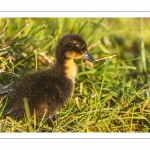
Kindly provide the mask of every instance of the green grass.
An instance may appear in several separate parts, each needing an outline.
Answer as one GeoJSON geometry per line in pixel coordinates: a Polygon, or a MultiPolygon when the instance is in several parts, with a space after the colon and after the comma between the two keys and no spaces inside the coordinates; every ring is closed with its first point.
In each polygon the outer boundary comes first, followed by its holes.
{"type": "MultiPolygon", "coordinates": [[[[150,24],[150,19],[146,18],[2,18],[0,21],[0,102],[0,132],[43,132],[41,131],[52,132],[150,132],[150,83],[149,79],[150,69],[150,44],[149,40],[150,24]],[[17,79],[20,76],[30,71],[37,70],[44,68],[50,68],[54,61],[54,55],[55,47],[59,38],[70,32],[80,34],[86,41],[89,48],[89,51],[95,59],[98,59],[116,54],[117,56],[110,59],[99,61],[93,64],[85,62],[84,60],[75,60],[78,66],[78,74],[74,90],[71,97],[63,108],[56,113],[57,118],[53,123],[53,127],[49,127],[45,122],[44,115],[40,122],[36,122],[36,114],[31,118],[27,110],[27,118],[17,121],[10,117],[4,118],[2,112],[9,99],[7,93],[9,89],[9,84],[13,84],[17,79]]],[[[25,104],[26,110],[28,109],[26,102],[25,104]]]]}

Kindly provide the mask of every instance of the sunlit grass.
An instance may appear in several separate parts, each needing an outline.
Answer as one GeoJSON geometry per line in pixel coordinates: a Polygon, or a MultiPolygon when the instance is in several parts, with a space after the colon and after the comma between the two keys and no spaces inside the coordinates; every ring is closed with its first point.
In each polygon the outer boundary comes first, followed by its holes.
{"type": "Polygon", "coordinates": [[[4,18],[0,20],[0,97],[0,132],[83,132],[149,132],[150,124],[150,95],[149,82],[150,48],[149,39],[150,23],[150,19],[132,18],[50,18],[29,18],[25,19],[19,18],[4,19],[4,18]],[[55,47],[59,38],[68,33],[73,33],[71,32],[79,34],[86,40],[89,52],[98,61],[93,64],[82,60],[75,60],[78,66],[78,74],[74,90],[70,98],[64,107],[56,113],[56,120],[53,121],[53,126],[49,128],[44,117],[39,121],[36,120],[36,112],[32,118],[28,113],[28,107],[26,104],[26,117],[19,121],[9,117],[5,118],[2,113],[4,108],[9,100],[7,92],[11,89],[11,84],[17,81],[18,77],[30,71],[35,71],[44,68],[50,68],[54,62],[54,57],[55,47]],[[115,55],[117,56],[110,59],[110,57],[115,55]],[[106,57],[107,59],[100,60],[100,59],[106,57]]]}

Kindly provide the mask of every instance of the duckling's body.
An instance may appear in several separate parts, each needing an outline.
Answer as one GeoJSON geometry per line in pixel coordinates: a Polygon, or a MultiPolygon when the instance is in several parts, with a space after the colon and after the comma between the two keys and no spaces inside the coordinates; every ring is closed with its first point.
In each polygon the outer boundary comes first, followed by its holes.
{"type": "Polygon", "coordinates": [[[56,111],[57,110],[62,107],[69,97],[72,91],[73,87],[73,81],[65,76],[62,72],[64,72],[62,68],[58,66],[54,66],[51,70],[47,70],[28,74],[21,79],[14,88],[10,96],[12,104],[6,109],[8,114],[15,117],[19,119],[23,118],[25,113],[24,104],[23,98],[26,98],[28,101],[30,112],[32,114],[33,114],[35,109],[36,113],[37,118],[41,118],[44,114],[45,110],[47,113],[46,117],[51,117],[56,111]]]}
{"type": "Polygon", "coordinates": [[[56,63],[51,69],[30,73],[21,78],[18,82],[14,87],[10,94],[10,102],[8,106],[6,108],[4,112],[5,116],[8,115],[19,119],[24,118],[25,112],[24,103],[23,99],[25,98],[27,99],[31,115],[33,115],[35,111],[36,113],[36,117],[41,119],[45,112],[47,116],[45,117],[50,118],[54,115],[56,111],[60,109],[68,99],[73,89],[74,85],[75,77],[77,72],[77,68],[73,61],[73,59],[85,57],[84,58],[90,61],[94,61],[94,60],[89,54],[87,51],[87,47],[85,41],[79,36],[75,34],[68,34],[61,39],[56,49],[56,63]]]}

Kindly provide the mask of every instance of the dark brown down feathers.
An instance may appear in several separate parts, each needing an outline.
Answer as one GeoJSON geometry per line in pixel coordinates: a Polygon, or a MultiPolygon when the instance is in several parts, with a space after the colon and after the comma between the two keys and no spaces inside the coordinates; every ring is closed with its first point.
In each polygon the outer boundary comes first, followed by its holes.
{"type": "Polygon", "coordinates": [[[80,58],[84,58],[90,61],[94,61],[94,60],[87,51],[87,47],[85,41],[79,36],[75,34],[68,34],[65,36],[60,40],[56,49],[56,63],[51,69],[30,73],[21,78],[13,88],[13,89],[9,94],[10,96],[8,105],[4,111],[4,115],[13,117],[17,119],[21,119],[24,118],[25,114],[24,102],[23,99],[26,98],[28,102],[29,108],[31,115],[33,115],[34,111],[36,112],[36,116],[37,118],[41,118],[44,114],[46,111],[46,118],[51,118],[56,112],[56,111],[60,109],[68,99],[72,91],[74,86],[74,82],[76,74],[76,67],[73,61],[73,59],[80,58]]]}

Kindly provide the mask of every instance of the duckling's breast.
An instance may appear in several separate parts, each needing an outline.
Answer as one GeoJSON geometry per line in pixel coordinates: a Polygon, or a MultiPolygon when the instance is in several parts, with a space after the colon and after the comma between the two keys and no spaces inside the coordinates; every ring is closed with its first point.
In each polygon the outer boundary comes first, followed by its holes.
{"type": "Polygon", "coordinates": [[[77,67],[73,61],[74,60],[70,59],[66,61],[64,65],[66,69],[65,70],[65,76],[70,79],[73,83],[74,84],[75,83],[75,79],[77,74],[77,67]]]}

